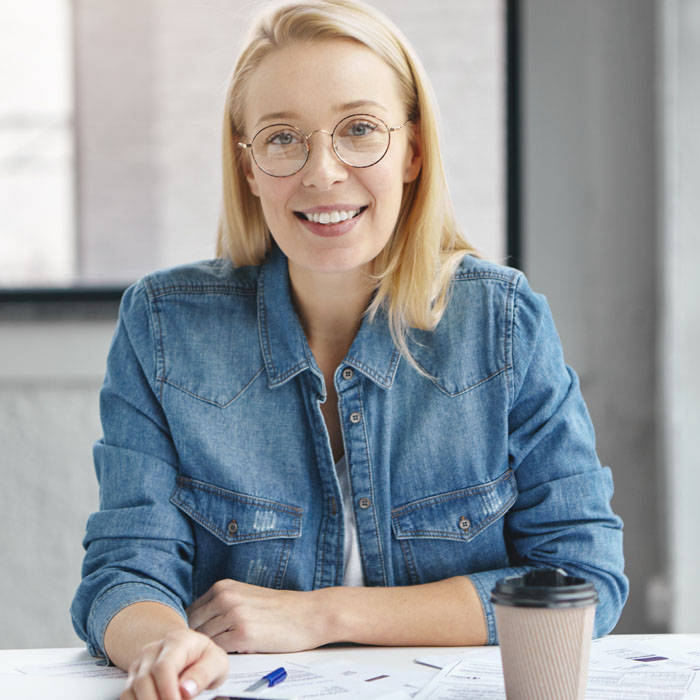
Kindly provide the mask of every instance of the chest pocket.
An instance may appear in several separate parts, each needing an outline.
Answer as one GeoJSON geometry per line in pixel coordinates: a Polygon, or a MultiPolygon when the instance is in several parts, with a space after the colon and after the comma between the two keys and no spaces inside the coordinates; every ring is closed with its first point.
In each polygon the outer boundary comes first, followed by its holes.
{"type": "Polygon", "coordinates": [[[498,480],[425,498],[400,506],[392,511],[392,530],[400,550],[409,583],[425,583],[453,576],[502,567],[509,564],[503,526],[496,526],[517,499],[517,489],[513,472],[509,470],[498,480]]]}
{"type": "Polygon", "coordinates": [[[195,580],[195,588],[206,588],[208,583],[223,578],[231,578],[251,584],[281,589],[292,543],[302,535],[302,509],[280,502],[244,494],[185,477],[178,477],[176,486],[169,500],[202,527],[204,531],[195,529],[196,546],[195,576],[203,577],[200,586],[195,580]]]}

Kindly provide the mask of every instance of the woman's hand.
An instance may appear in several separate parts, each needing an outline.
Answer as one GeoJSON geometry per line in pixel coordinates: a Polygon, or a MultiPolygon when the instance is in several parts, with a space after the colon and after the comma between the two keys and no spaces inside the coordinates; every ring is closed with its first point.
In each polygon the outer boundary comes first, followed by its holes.
{"type": "Polygon", "coordinates": [[[309,592],[270,589],[227,579],[217,582],[187,609],[190,627],[207,636],[228,652],[290,652],[314,648],[332,640],[322,638],[326,627],[321,607],[322,590],[309,592]]]}
{"type": "Polygon", "coordinates": [[[163,639],[145,645],[138,657],[129,665],[127,685],[119,700],[179,700],[193,698],[201,691],[222,684],[226,678],[229,669],[227,656],[223,649],[206,636],[192,630],[184,628],[168,632],[163,639]]]}
{"type": "Polygon", "coordinates": [[[204,634],[228,652],[289,652],[311,649],[331,642],[351,642],[362,644],[400,646],[464,646],[485,644],[488,638],[486,620],[477,590],[467,575],[425,584],[400,587],[331,587],[305,592],[268,589],[231,580],[219,580],[187,609],[190,627],[204,634]]]}

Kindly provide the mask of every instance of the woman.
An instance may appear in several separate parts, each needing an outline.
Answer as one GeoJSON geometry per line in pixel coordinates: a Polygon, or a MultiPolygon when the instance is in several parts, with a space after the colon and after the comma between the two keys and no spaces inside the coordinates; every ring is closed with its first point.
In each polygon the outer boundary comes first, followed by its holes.
{"type": "Polygon", "coordinates": [[[217,260],[149,275],[125,292],[101,398],[104,438],[94,446],[102,509],[88,520],[83,581],[73,604],[74,624],[91,651],[130,671],[124,698],[186,698],[224,679],[228,652],[302,650],[337,641],[387,645],[460,645],[494,643],[497,635],[488,593],[497,579],[532,567],[555,565],[593,580],[599,593],[596,634],[611,630],[626,598],[627,583],[622,571],[621,522],[610,510],[611,476],[595,456],[593,432],[575,374],[566,367],[547,306],[516,270],[478,260],[454,224],[440,160],[434,111],[426,78],[406,41],[382,15],[352,0],[320,0],[286,5],[261,19],[237,64],[228,91],[224,129],[224,201],[217,260]]]}

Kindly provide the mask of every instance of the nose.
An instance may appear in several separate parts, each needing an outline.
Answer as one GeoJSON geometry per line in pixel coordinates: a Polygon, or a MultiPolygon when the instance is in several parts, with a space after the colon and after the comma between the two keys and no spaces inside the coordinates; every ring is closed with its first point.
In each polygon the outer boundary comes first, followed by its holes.
{"type": "Polygon", "coordinates": [[[302,182],[305,187],[314,187],[322,191],[330,189],[334,183],[345,181],[348,175],[347,168],[340,160],[334,152],[330,132],[318,130],[309,135],[309,143],[310,151],[308,159],[302,171],[303,175],[302,182]]]}

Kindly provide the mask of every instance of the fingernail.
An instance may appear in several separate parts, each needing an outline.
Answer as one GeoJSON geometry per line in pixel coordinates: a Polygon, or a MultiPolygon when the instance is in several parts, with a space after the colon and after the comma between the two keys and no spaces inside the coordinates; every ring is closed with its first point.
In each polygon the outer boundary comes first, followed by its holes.
{"type": "Polygon", "coordinates": [[[181,690],[186,694],[187,698],[192,698],[197,695],[198,687],[195,681],[191,679],[185,679],[180,685],[181,690]]]}

